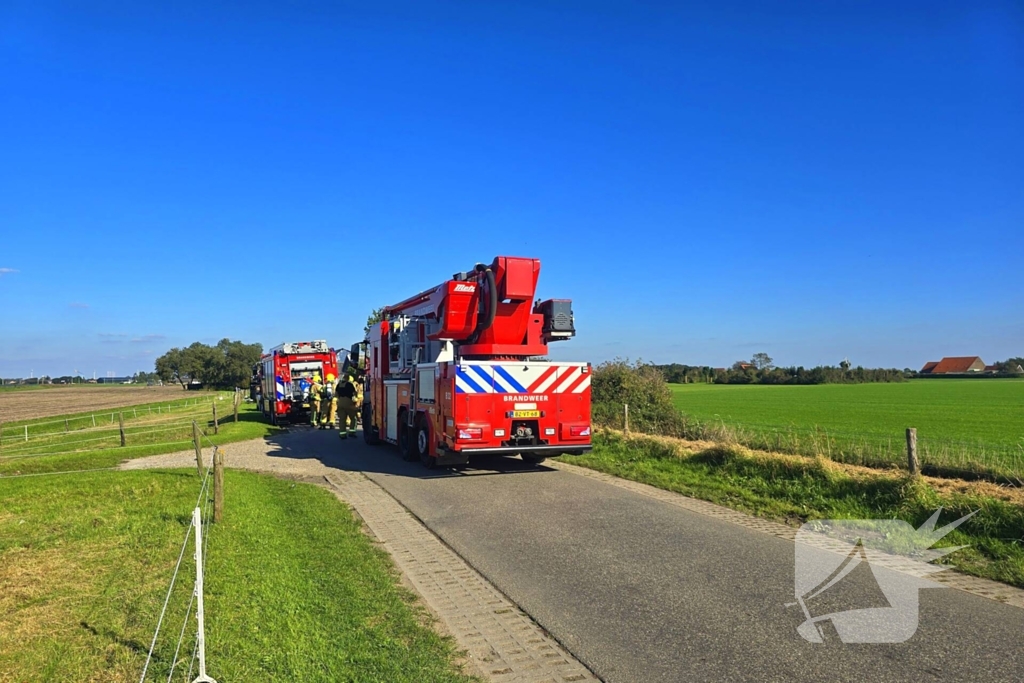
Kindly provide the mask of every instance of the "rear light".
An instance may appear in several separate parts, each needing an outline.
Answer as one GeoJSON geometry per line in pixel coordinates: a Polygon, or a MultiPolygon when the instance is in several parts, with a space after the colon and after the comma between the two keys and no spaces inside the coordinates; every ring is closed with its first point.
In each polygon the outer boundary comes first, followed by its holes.
{"type": "Polygon", "coordinates": [[[557,429],[553,428],[549,427],[550,428],[545,428],[544,432],[545,436],[551,436],[555,434],[557,429]]]}
{"type": "Polygon", "coordinates": [[[570,427],[570,435],[574,437],[588,437],[591,433],[591,429],[589,425],[587,426],[576,426],[570,427]]]}
{"type": "Polygon", "coordinates": [[[478,440],[482,438],[482,428],[458,428],[458,440],[478,440]]]}
{"type": "Polygon", "coordinates": [[[506,434],[506,430],[504,429],[494,429],[493,433],[495,437],[504,437],[506,434]]]}

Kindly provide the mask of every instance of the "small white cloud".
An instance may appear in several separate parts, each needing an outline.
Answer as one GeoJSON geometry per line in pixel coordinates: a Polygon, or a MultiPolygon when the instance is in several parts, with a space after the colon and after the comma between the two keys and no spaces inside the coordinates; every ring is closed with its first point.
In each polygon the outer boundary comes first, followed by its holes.
{"type": "Polygon", "coordinates": [[[80,302],[73,302],[69,304],[69,308],[82,309],[88,309],[90,308],[89,304],[84,303],[80,302]]]}
{"type": "Polygon", "coordinates": [[[161,334],[148,334],[143,336],[131,339],[131,343],[144,343],[166,339],[166,336],[161,334]]]}
{"type": "Polygon", "coordinates": [[[12,268],[4,267],[0,267],[0,276],[11,274],[15,274],[19,272],[19,270],[12,268]]]}

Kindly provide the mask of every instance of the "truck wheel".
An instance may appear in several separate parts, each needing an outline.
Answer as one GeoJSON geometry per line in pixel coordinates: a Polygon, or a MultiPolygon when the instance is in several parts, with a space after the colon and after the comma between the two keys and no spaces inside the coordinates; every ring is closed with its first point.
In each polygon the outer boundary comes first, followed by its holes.
{"type": "Polygon", "coordinates": [[[546,460],[546,456],[542,456],[533,454],[523,453],[519,455],[523,461],[530,464],[536,465],[540,465],[546,460]]]}
{"type": "Polygon", "coordinates": [[[429,454],[429,430],[426,425],[420,424],[415,431],[415,446],[418,457],[424,466],[429,469],[434,469],[437,464],[437,459],[429,454]]]}
{"type": "Polygon", "coordinates": [[[380,441],[379,436],[372,425],[372,408],[370,404],[363,404],[361,418],[364,442],[369,445],[378,445],[380,441]]]}
{"type": "Polygon", "coordinates": [[[407,415],[406,411],[400,411],[398,418],[399,422],[398,435],[399,448],[404,460],[410,462],[417,459],[417,453],[412,442],[412,429],[407,426],[407,415]]]}

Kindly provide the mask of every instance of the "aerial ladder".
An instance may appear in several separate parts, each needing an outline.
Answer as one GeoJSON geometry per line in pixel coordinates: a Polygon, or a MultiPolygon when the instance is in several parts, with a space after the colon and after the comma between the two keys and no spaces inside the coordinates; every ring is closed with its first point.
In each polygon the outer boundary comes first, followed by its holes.
{"type": "Polygon", "coordinates": [[[590,363],[545,360],[550,342],[570,340],[575,334],[572,301],[565,299],[534,300],[541,266],[539,259],[498,256],[490,265],[477,264],[471,271],[457,273],[439,285],[383,309],[383,320],[371,326],[366,339],[351,348],[345,363],[356,368],[364,387],[361,411],[364,438],[368,444],[389,443],[398,446],[406,460],[421,460],[426,467],[466,465],[472,455],[519,455],[526,463],[539,464],[548,456],[585,453],[591,449],[590,363]]]}

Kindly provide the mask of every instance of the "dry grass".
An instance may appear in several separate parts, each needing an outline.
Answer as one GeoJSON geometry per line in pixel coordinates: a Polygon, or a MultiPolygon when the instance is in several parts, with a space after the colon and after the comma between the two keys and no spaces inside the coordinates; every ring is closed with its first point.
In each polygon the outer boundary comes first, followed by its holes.
{"type": "MultiPolygon", "coordinates": [[[[1024,487],[981,480],[969,480],[945,477],[922,476],[922,481],[939,493],[993,498],[1015,505],[1024,506],[1024,487]]],[[[620,430],[601,428],[602,432],[615,435],[637,443],[653,441],[669,448],[679,457],[684,459],[724,445],[719,441],[691,440],[657,435],[639,434],[623,435],[620,430]]],[[[820,454],[812,459],[820,469],[830,470],[856,480],[865,481],[876,479],[905,479],[906,472],[894,466],[886,467],[869,467],[836,461],[820,454]]],[[[806,464],[810,458],[806,456],[752,449],[737,443],[726,441],[726,445],[733,451],[756,461],[766,463],[773,461],[791,466],[806,464]]]]}

